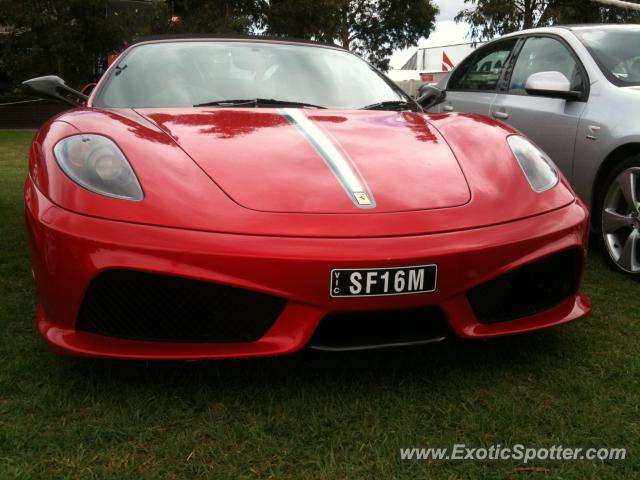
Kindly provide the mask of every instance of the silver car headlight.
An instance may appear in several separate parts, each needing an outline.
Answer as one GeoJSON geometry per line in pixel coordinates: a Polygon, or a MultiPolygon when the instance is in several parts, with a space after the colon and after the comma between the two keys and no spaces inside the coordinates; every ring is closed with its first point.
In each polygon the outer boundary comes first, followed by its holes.
{"type": "Polygon", "coordinates": [[[79,134],[62,139],[54,146],[54,153],[57,163],[66,175],[73,181],[84,188],[98,194],[119,199],[134,201],[140,201],[145,197],[140,184],[133,170],[124,155],[115,143],[106,137],[94,134],[79,134]]]}
{"type": "Polygon", "coordinates": [[[519,135],[511,135],[506,139],[509,145],[533,190],[538,193],[546,191],[556,186],[559,180],[559,175],[557,170],[551,159],[541,150],[526,138],[519,135]]]}

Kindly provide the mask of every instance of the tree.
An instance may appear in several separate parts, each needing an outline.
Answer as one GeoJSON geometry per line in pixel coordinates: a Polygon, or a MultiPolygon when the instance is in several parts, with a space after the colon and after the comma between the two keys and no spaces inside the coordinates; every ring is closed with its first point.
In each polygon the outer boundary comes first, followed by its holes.
{"type": "Polygon", "coordinates": [[[336,44],[353,51],[383,70],[388,69],[390,56],[395,49],[407,48],[416,44],[421,37],[428,37],[434,28],[434,21],[439,9],[429,0],[271,0],[265,5],[262,21],[268,33],[275,35],[310,39],[336,44]]]}
{"type": "Polygon", "coordinates": [[[178,32],[201,33],[248,33],[256,23],[266,5],[266,0],[169,0],[172,15],[179,17],[180,21],[172,25],[171,31],[178,32]]]}
{"type": "Polygon", "coordinates": [[[385,70],[393,50],[414,45],[423,36],[428,36],[434,27],[434,20],[438,10],[431,0],[171,0],[148,2],[118,2],[104,0],[0,0],[0,24],[11,31],[0,38],[0,81],[15,85],[29,77],[56,73],[76,88],[97,78],[105,64],[107,54],[120,49],[137,36],[170,32],[201,33],[238,33],[265,32],[277,35],[313,39],[337,44],[354,51],[385,70]]]}
{"type": "Polygon", "coordinates": [[[10,33],[4,39],[0,53],[0,60],[2,67],[14,84],[33,76],[48,74],[56,74],[64,78],[71,85],[78,87],[95,79],[100,73],[101,61],[110,52],[120,48],[125,40],[150,31],[167,22],[167,10],[165,4],[152,4],[139,11],[115,11],[108,0],[23,0],[19,2],[0,0],[0,16],[3,24],[10,27],[10,33]]]}
{"type": "Polygon", "coordinates": [[[470,26],[470,35],[473,40],[488,39],[511,32],[540,25],[547,21],[549,0],[465,0],[465,4],[472,3],[472,7],[460,11],[455,18],[456,22],[467,22],[470,26]]]}
{"type": "Polygon", "coordinates": [[[605,4],[592,1],[586,2],[579,0],[557,0],[554,10],[554,23],[559,24],[603,23],[635,23],[640,22],[640,11],[617,7],[607,6],[605,4]]]}
{"type": "Polygon", "coordinates": [[[470,8],[462,9],[454,19],[458,22],[466,22],[470,24],[471,29],[470,33],[473,40],[489,39],[515,31],[556,24],[597,23],[611,23],[637,21],[640,17],[639,13],[615,7],[609,7],[586,0],[465,0],[466,4],[471,4],[470,8]]]}

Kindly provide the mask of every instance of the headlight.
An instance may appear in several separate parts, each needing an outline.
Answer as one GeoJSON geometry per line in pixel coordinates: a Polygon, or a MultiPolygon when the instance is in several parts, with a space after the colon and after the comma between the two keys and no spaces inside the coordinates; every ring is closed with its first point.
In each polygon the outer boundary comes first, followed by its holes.
{"type": "Polygon", "coordinates": [[[558,183],[559,177],[556,167],[548,156],[531,142],[522,136],[516,135],[511,135],[507,139],[511,149],[533,190],[540,193],[548,190],[554,187],[558,183]]]}
{"type": "Polygon", "coordinates": [[[95,193],[124,200],[139,201],[144,198],[144,194],[136,176],[124,155],[114,142],[104,136],[92,134],[80,134],[65,138],[57,143],[54,148],[54,152],[57,163],[63,171],[69,178],[82,187],[95,193]]]}

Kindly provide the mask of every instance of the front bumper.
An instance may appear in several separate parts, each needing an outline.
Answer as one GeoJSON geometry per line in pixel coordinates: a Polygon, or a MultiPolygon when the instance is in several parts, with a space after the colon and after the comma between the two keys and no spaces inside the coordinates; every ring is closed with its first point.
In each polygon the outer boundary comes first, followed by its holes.
{"type": "Polygon", "coordinates": [[[444,312],[450,329],[456,335],[467,338],[484,338],[526,332],[569,322],[588,315],[591,301],[579,292],[550,309],[524,318],[492,324],[483,324],[477,321],[467,299],[467,290],[513,269],[563,250],[578,249],[584,261],[589,214],[581,202],[541,215],[514,222],[469,230],[421,236],[360,239],[274,237],[235,235],[177,229],[110,221],[71,213],[54,205],[27,180],[26,192],[27,218],[34,276],[38,290],[37,326],[45,342],[56,352],[71,355],[117,358],[153,359],[196,359],[263,356],[289,353],[305,347],[322,318],[333,312],[369,311],[437,306],[444,312]],[[181,343],[131,340],[94,334],[75,329],[80,306],[88,286],[98,273],[115,268],[164,274],[211,282],[264,293],[286,299],[287,305],[268,332],[258,340],[245,343],[181,343]],[[329,292],[330,270],[337,268],[359,268],[431,264],[439,265],[437,292],[412,295],[360,298],[331,298],[329,292]]]}

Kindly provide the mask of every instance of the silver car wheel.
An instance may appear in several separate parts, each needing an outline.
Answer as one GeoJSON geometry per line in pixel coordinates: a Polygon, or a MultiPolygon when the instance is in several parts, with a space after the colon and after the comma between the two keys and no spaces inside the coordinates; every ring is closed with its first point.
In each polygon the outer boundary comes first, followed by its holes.
{"type": "Polygon", "coordinates": [[[633,167],[622,171],[610,185],[603,203],[602,214],[602,234],[609,255],[619,268],[629,273],[640,273],[640,267],[640,167],[633,167]]]}

